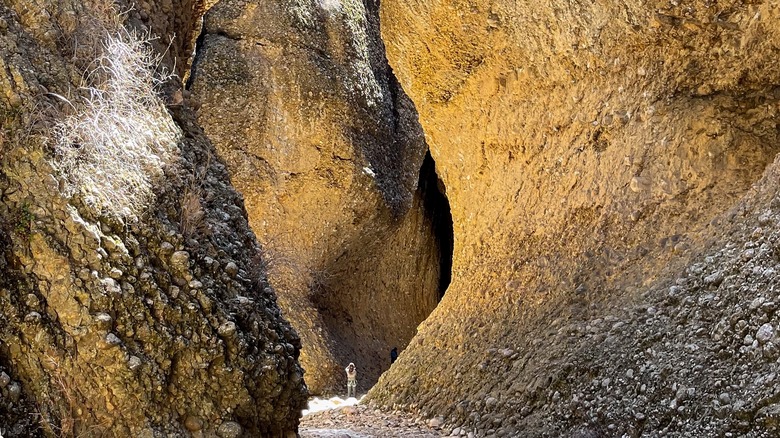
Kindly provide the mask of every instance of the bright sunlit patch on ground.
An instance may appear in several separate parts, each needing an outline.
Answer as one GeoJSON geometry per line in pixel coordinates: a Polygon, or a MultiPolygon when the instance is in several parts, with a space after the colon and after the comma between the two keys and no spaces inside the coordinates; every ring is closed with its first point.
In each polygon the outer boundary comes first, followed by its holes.
{"type": "Polygon", "coordinates": [[[327,399],[314,398],[309,401],[308,405],[308,409],[304,409],[301,414],[305,416],[311,413],[340,408],[347,406],[353,406],[358,404],[362,400],[364,396],[362,396],[358,399],[351,397],[344,399],[338,397],[334,397],[327,399]]]}
{"type": "Polygon", "coordinates": [[[303,432],[301,437],[332,438],[370,438],[369,436],[357,433],[351,430],[343,429],[311,429],[303,432]]]}

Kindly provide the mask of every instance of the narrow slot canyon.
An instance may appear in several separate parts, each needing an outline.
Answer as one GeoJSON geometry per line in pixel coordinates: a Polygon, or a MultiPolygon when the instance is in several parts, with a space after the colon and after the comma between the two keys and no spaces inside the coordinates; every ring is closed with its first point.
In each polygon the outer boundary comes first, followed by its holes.
{"type": "Polygon", "coordinates": [[[245,6],[229,1],[214,5],[205,16],[187,87],[200,101],[198,121],[226,163],[234,185],[243,194],[250,224],[263,247],[269,279],[276,292],[281,308],[302,339],[301,363],[306,372],[305,381],[312,396],[344,393],[344,366],[353,361],[360,372],[358,391],[365,394],[390,365],[390,349],[403,351],[448,288],[451,277],[453,246],[452,218],[446,192],[427,147],[414,104],[407,97],[387,63],[379,33],[378,4],[369,2],[359,16],[348,16],[344,10],[325,10],[314,6],[301,14],[318,18],[305,26],[274,2],[252,12],[252,21],[228,20],[245,6]],[[254,27],[256,21],[277,23],[274,27],[254,27]],[[311,45],[323,46],[323,53],[311,54],[311,45]],[[348,74],[353,65],[361,65],[366,69],[348,74]],[[281,30],[295,38],[283,39],[277,35],[281,30]]]}
{"type": "Polygon", "coordinates": [[[0,5],[0,405],[0,437],[81,436],[330,438],[441,437],[778,436],[780,429],[777,378],[780,373],[780,66],[780,6],[775,2],[678,2],[553,0],[549,2],[394,0],[142,0],[38,1],[9,0],[0,5]],[[357,365],[357,400],[334,400],[331,411],[302,414],[311,399],[345,396],[348,363],[357,365]]]}
{"type": "MultiPolygon", "coordinates": [[[[359,392],[366,393],[390,365],[390,349],[395,348],[401,353],[416,333],[417,326],[432,312],[447,290],[451,277],[453,238],[452,220],[443,184],[436,174],[434,160],[426,153],[419,174],[419,179],[410,209],[395,227],[396,231],[387,234],[393,238],[383,242],[376,242],[373,233],[357,237],[359,248],[349,247],[329,264],[328,271],[336,273],[326,282],[316,283],[309,292],[312,302],[330,340],[328,353],[334,356],[339,364],[355,363],[359,367],[360,375],[359,392]]],[[[342,394],[345,389],[337,384],[320,395],[342,394]]],[[[335,370],[334,381],[343,380],[343,368],[335,370]]],[[[287,312],[299,312],[299,308],[290,308],[287,312]]],[[[301,354],[307,355],[306,343],[301,354]]]]}

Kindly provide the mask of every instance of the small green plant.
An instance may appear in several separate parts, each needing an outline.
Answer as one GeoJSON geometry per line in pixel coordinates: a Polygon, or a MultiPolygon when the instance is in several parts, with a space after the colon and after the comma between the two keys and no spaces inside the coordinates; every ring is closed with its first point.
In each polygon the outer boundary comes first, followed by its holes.
{"type": "Polygon", "coordinates": [[[34,214],[30,211],[30,207],[28,203],[24,203],[21,207],[18,213],[17,219],[14,226],[14,231],[20,236],[24,238],[28,238],[31,230],[31,226],[35,218],[34,214]]]}

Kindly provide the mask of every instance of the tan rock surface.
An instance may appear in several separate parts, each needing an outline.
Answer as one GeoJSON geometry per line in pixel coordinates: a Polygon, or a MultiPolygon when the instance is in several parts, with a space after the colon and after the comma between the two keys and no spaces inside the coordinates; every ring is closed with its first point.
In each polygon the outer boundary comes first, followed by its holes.
{"type": "MultiPolygon", "coordinates": [[[[396,365],[369,395],[385,406],[398,404],[427,416],[443,415],[447,423],[490,436],[561,436],[576,432],[612,435],[669,432],[705,436],[739,428],[738,420],[717,422],[705,407],[721,385],[739,385],[743,377],[720,380],[708,376],[717,361],[701,349],[732,348],[718,342],[690,350],[684,330],[705,330],[706,317],[688,319],[664,299],[666,287],[678,280],[693,295],[718,281],[680,273],[712,236],[741,226],[732,209],[773,160],[780,144],[777,127],[780,31],[777,4],[678,2],[448,2],[408,0],[382,3],[382,32],[393,71],[415,104],[452,207],[455,235],[453,282],[446,296],[396,365]],[[669,387],[696,386],[696,403],[705,413],[682,407],[680,423],[667,411],[669,387]],[[643,376],[627,382],[618,376],[628,368],[643,376]],[[653,360],[656,351],[665,351],[666,356],[653,360]]],[[[768,377],[776,365],[763,362],[744,376],[768,377]]],[[[762,392],[744,396],[753,412],[767,402],[762,392]]],[[[725,310],[707,318],[728,318],[725,310]]],[[[735,358],[723,370],[743,361],[735,358]]]]}
{"type": "Polygon", "coordinates": [[[413,108],[391,75],[378,34],[378,10],[366,10],[362,1],[226,1],[208,11],[191,81],[192,94],[202,103],[197,118],[229,167],[232,180],[245,197],[251,225],[268,252],[270,279],[278,291],[282,308],[302,337],[304,347],[301,358],[309,388],[314,392],[344,390],[344,368],[350,361],[358,364],[360,390],[368,389],[388,365],[391,347],[403,348],[438,301],[439,256],[417,183],[426,146],[413,108]]]}

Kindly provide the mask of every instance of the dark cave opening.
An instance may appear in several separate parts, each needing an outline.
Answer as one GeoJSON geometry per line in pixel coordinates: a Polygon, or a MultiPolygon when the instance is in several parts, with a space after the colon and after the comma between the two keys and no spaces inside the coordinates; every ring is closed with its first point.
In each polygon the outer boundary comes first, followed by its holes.
{"type": "Polygon", "coordinates": [[[443,182],[436,173],[436,164],[429,151],[427,151],[420,172],[418,188],[422,196],[425,215],[430,221],[437,248],[439,254],[440,270],[438,293],[441,301],[451,281],[454,240],[453,224],[449,201],[446,195],[446,188],[443,182]]]}

